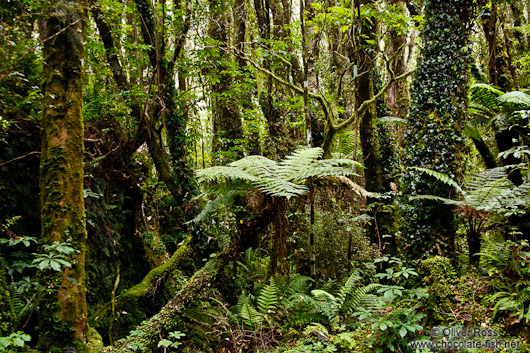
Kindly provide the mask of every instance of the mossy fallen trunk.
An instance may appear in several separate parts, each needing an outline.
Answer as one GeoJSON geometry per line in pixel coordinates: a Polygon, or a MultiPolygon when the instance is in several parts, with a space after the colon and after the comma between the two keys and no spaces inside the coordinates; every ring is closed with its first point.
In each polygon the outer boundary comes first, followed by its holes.
{"type": "Polygon", "coordinates": [[[43,80],[42,87],[43,97],[41,173],[40,178],[41,202],[41,235],[44,241],[49,243],[70,241],[77,252],[70,257],[71,268],[63,268],[56,299],[59,307],[56,313],[65,332],[58,333],[52,317],[46,317],[49,313],[42,314],[45,325],[54,325],[54,327],[43,327],[45,333],[48,329],[52,337],[47,337],[55,343],[69,345],[76,340],[87,342],[87,313],[85,279],[86,228],[83,189],[84,174],[83,163],[84,146],[83,109],[83,75],[85,3],[81,1],[73,2],[59,2],[53,1],[48,4],[45,19],[40,23],[44,51],[43,80]],[[55,336],[65,342],[57,343],[55,336]]]}
{"type": "Polygon", "coordinates": [[[230,244],[214,257],[207,262],[206,265],[196,272],[187,284],[179,291],[175,295],[158,313],[138,326],[134,331],[145,333],[141,337],[137,335],[130,335],[117,343],[120,352],[133,352],[138,343],[142,343],[148,350],[151,348],[155,349],[161,337],[165,337],[168,332],[177,330],[175,317],[179,315],[190,303],[199,298],[206,288],[212,286],[215,278],[224,268],[228,264],[251,245],[254,237],[270,222],[269,210],[264,210],[251,218],[241,226],[236,237],[232,240],[230,244]]]}
{"type": "MultiPolygon", "coordinates": [[[[183,259],[190,254],[191,250],[190,244],[192,237],[190,234],[184,241],[177,251],[172,255],[168,261],[157,267],[152,269],[142,280],[142,281],[129,289],[119,296],[114,304],[115,308],[119,308],[124,305],[127,301],[136,299],[147,296],[153,289],[158,280],[176,268],[183,259]]],[[[105,316],[111,308],[112,304],[113,303],[109,302],[104,305],[95,313],[91,316],[105,316]]]]}

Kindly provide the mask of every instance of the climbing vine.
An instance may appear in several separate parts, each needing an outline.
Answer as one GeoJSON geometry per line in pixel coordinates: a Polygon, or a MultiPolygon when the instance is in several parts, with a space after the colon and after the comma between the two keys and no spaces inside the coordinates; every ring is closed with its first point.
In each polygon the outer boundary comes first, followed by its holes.
{"type": "MultiPolygon", "coordinates": [[[[415,74],[411,91],[412,101],[408,126],[405,135],[405,165],[430,168],[436,171],[446,173],[456,179],[461,173],[461,155],[464,142],[462,131],[466,106],[465,95],[468,57],[467,40],[470,29],[470,20],[473,10],[473,0],[454,0],[450,1],[432,0],[426,4],[423,34],[424,47],[415,74]]],[[[405,200],[403,208],[404,222],[404,240],[412,256],[423,254],[439,242],[443,251],[454,252],[454,241],[455,225],[451,208],[436,201],[417,200],[411,201],[405,200]]],[[[454,189],[433,178],[427,178],[417,171],[408,169],[402,179],[403,194],[407,197],[421,192],[444,197],[449,196],[454,189]]]]}

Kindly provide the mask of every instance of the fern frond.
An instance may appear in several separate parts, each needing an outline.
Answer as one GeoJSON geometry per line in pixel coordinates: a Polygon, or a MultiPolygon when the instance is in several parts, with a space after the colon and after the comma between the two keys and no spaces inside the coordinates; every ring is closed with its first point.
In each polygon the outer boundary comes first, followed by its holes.
{"type": "Polygon", "coordinates": [[[277,178],[262,178],[259,182],[255,183],[260,191],[271,196],[278,197],[284,197],[288,199],[294,197],[306,194],[310,190],[304,185],[296,184],[292,182],[285,180],[277,178]]]}
{"type": "Polygon", "coordinates": [[[278,172],[278,177],[279,177],[285,180],[293,181],[310,166],[318,160],[323,154],[323,149],[316,147],[318,148],[309,148],[299,149],[287,156],[279,163],[278,172]]]}
{"type": "Polygon", "coordinates": [[[252,155],[230,163],[229,166],[231,167],[245,171],[254,176],[260,178],[268,178],[275,177],[278,172],[278,164],[274,161],[262,156],[256,155],[252,155]]]}
{"type": "Polygon", "coordinates": [[[464,202],[458,201],[443,197],[432,195],[413,195],[415,196],[410,196],[409,199],[410,201],[415,200],[423,200],[440,201],[446,204],[453,205],[464,206],[464,202]]]}
{"type": "Polygon", "coordinates": [[[258,309],[262,314],[266,314],[276,310],[278,307],[279,302],[279,298],[278,289],[275,282],[273,278],[271,278],[270,283],[261,290],[260,294],[257,298],[257,305],[258,309]]]}
{"type": "Polygon", "coordinates": [[[255,329],[261,325],[263,321],[263,317],[252,305],[248,303],[244,303],[241,307],[239,314],[243,321],[247,326],[252,327],[255,329]]]}
{"type": "Polygon", "coordinates": [[[309,288],[309,283],[314,281],[314,280],[310,277],[297,274],[293,276],[292,276],[286,287],[284,291],[285,295],[283,296],[290,296],[296,294],[302,294],[307,292],[309,288]]]}
{"type": "Polygon", "coordinates": [[[312,178],[323,178],[328,176],[332,176],[341,175],[347,176],[349,175],[358,176],[358,174],[354,172],[351,168],[337,167],[333,166],[320,166],[316,165],[301,171],[292,176],[294,181],[300,181],[312,178]]]}
{"type": "Polygon", "coordinates": [[[358,282],[361,278],[357,272],[354,272],[349,276],[344,285],[341,286],[336,296],[336,301],[340,309],[344,303],[348,295],[352,290],[356,282],[358,282]]]}
{"type": "Polygon", "coordinates": [[[509,107],[514,107],[517,109],[526,109],[526,110],[530,109],[530,95],[524,93],[520,91],[513,91],[504,94],[496,99],[503,105],[509,107]]]}
{"type": "Polygon", "coordinates": [[[495,99],[504,94],[501,90],[491,85],[482,83],[476,83],[471,86],[469,90],[470,94],[470,98],[471,104],[476,104],[486,109],[490,112],[490,115],[500,110],[500,103],[495,99]]]}
{"type": "Polygon", "coordinates": [[[362,306],[367,310],[371,310],[375,309],[380,301],[379,297],[375,295],[369,295],[369,293],[381,286],[379,283],[372,283],[365,286],[359,288],[354,291],[349,298],[347,302],[345,302],[343,311],[350,313],[362,306]]]}
{"type": "Polygon", "coordinates": [[[408,167],[425,173],[436,178],[438,180],[446,184],[454,187],[463,194],[465,194],[465,193],[462,189],[459,184],[447,175],[447,174],[435,171],[430,169],[418,167],[408,167]]]}
{"type": "Polygon", "coordinates": [[[311,291],[311,294],[315,300],[307,302],[312,305],[316,309],[330,320],[332,320],[337,317],[339,309],[339,304],[338,306],[337,298],[333,295],[323,290],[316,289],[311,291]]]}
{"type": "Polygon", "coordinates": [[[200,182],[204,182],[215,181],[225,178],[231,180],[240,179],[249,182],[254,182],[258,181],[258,177],[255,176],[244,170],[230,166],[216,166],[214,167],[207,168],[196,171],[196,174],[200,182]]]}
{"type": "Polygon", "coordinates": [[[530,35],[530,25],[528,24],[524,24],[526,25],[515,26],[512,28],[516,31],[526,36],[530,35]]]}

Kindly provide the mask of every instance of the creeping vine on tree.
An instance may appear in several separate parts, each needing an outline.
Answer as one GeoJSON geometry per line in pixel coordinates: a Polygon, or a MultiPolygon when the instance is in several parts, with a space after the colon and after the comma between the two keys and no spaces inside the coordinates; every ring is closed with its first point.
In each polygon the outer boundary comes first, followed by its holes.
{"type": "MultiPolygon", "coordinates": [[[[461,154],[464,146],[463,127],[466,108],[466,92],[468,52],[467,42],[473,11],[473,0],[429,0],[426,5],[423,38],[424,45],[414,77],[411,91],[412,101],[405,139],[405,165],[427,168],[450,175],[454,179],[458,179],[462,173],[461,154]]],[[[412,257],[419,257],[440,241],[444,250],[450,255],[454,254],[454,240],[455,228],[454,215],[451,207],[438,201],[416,199],[410,202],[406,199],[403,208],[404,222],[403,231],[406,248],[412,257]]],[[[445,184],[434,178],[427,179],[415,169],[408,169],[402,179],[402,188],[404,195],[429,194],[448,198],[454,191],[454,187],[445,184]]]]}

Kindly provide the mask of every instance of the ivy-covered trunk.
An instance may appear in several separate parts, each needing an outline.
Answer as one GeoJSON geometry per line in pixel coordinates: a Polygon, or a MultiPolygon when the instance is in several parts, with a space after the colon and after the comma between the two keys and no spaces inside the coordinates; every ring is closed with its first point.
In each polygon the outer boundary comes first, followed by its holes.
{"type": "MultiPolygon", "coordinates": [[[[423,35],[424,48],[421,54],[411,90],[412,101],[408,126],[405,136],[405,165],[427,168],[447,174],[454,179],[458,179],[462,172],[460,152],[464,150],[464,142],[462,131],[466,109],[467,55],[467,40],[470,28],[473,0],[429,0],[425,10],[425,23],[423,35]]],[[[449,198],[454,190],[442,182],[412,169],[407,169],[402,180],[403,195],[407,198],[404,208],[404,232],[406,248],[411,256],[417,258],[423,256],[428,252],[440,252],[451,257],[455,254],[454,244],[456,227],[452,207],[437,201],[417,199],[413,201],[407,200],[410,195],[433,195],[449,198]]]]}
{"type": "MultiPolygon", "coordinates": [[[[57,314],[62,326],[62,337],[66,344],[76,340],[85,342],[87,335],[87,313],[85,283],[86,224],[83,191],[84,170],[83,165],[84,144],[83,111],[83,72],[85,5],[82,1],[72,2],[53,1],[49,3],[45,19],[41,23],[44,61],[42,89],[44,98],[42,122],[42,141],[40,187],[41,193],[41,236],[46,243],[69,241],[76,251],[70,258],[71,268],[63,268],[57,294],[58,310],[57,314]]],[[[54,321],[50,316],[42,319],[54,321]]]]}

